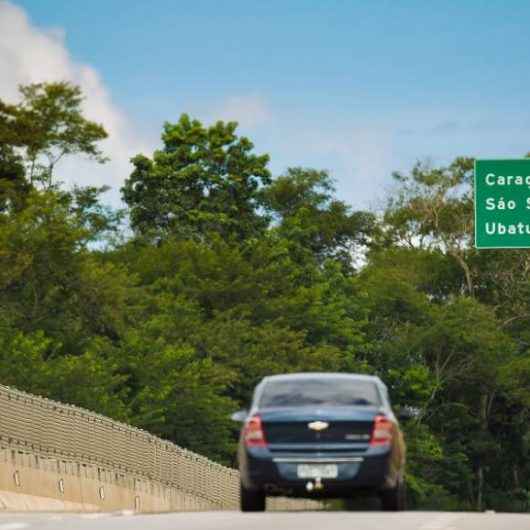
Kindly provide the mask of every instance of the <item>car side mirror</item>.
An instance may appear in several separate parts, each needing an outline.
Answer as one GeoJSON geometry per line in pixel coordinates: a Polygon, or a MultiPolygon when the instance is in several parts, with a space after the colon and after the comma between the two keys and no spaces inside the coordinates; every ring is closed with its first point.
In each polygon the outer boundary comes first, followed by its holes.
{"type": "Polygon", "coordinates": [[[398,419],[403,420],[408,420],[415,419],[419,417],[421,413],[421,409],[417,407],[409,406],[403,406],[399,411],[398,415],[398,419]]]}
{"type": "Polygon", "coordinates": [[[238,422],[245,422],[245,421],[248,416],[248,411],[246,410],[241,410],[232,414],[231,417],[232,420],[238,422]]]}

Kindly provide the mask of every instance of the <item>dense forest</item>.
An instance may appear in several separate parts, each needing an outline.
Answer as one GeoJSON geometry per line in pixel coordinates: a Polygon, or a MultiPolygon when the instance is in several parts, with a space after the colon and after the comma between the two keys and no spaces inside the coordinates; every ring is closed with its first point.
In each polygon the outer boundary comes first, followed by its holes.
{"type": "Polygon", "coordinates": [[[418,162],[409,172],[393,174],[394,190],[381,212],[355,211],[336,195],[333,179],[325,170],[291,167],[280,175],[270,175],[268,155],[257,153],[250,139],[238,135],[236,122],[205,125],[183,113],[178,122],[164,124],[159,150],[132,158],[133,172],[124,176],[121,211],[104,206],[105,187],[67,187],[58,181],[57,168],[65,157],[85,156],[104,164],[105,127],[85,118],[81,90],[64,82],[22,86],[19,102],[0,101],[0,383],[94,410],[145,429],[226,464],[232,464],[236,437],[229,414],[247,404],[252,388],[263,375],[282,372],[322,370],[376,373],[388,384],[395,407],[417,406],[422,414],[404,424],[408,442],[408,484],[412,506],[424,508],[522,510],[529,509],[530,469],[530,253],[522,250],[476,250],[473,245],[472,158],[459,158],[443,168],[418,162]]]}

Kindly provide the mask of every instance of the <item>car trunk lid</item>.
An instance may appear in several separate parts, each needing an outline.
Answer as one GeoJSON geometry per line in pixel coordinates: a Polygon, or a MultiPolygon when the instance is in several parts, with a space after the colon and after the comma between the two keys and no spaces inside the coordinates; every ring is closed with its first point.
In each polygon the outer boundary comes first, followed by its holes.
{"type": "Polygon", "coordinates": [[[312,407],[303,407],[263,409],[259,412],[262,419],[266,438],[269,445],[296,446],[305,447],[315,445],[322,449],[329,445],[329,449],[353,445],[368,446],[372,432],[374,418],[379,411],[378,407],[361,406],[363,407],[331,407],[316,409],[312,407]]]}

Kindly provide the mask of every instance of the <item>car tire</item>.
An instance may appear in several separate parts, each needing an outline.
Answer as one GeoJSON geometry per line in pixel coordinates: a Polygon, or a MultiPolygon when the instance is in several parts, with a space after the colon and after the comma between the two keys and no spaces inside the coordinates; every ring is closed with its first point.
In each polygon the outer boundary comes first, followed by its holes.
{"type": "Polygon", "coordinates": [[[381,508],[382,506],[383,511],[402,511],[406,509],[406,486],[404,482],[400,481],[395,488],[384,490],[380,492],[381,508]]]}
{"type": "Polygon", "coordinates": [[[264,492],[259,490],[250,490],[246,488],[243,484],[240,484],[240,508],[242,512],[261,512],[265,511],[266,505],[266,497],[264,492]]]}

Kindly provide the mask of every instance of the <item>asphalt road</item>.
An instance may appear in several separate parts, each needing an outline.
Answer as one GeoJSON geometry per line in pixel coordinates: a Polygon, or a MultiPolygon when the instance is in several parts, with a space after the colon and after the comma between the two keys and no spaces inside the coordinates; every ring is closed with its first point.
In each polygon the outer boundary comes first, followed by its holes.
{"type": "Polygon", "coordinates": [[[420,512],[390,513],[356,512],[274,512],[259,514],[241,514],[237,512],[205,512],[146,515],[110,514],[0,514],[0,530],[62,529],[67,530],[207,530],[308,530],[312,529],[327,530],[471,530],[530,530],[530,515],[518,514],[501,514],[491,513],[477,514],[420,512]]]}

